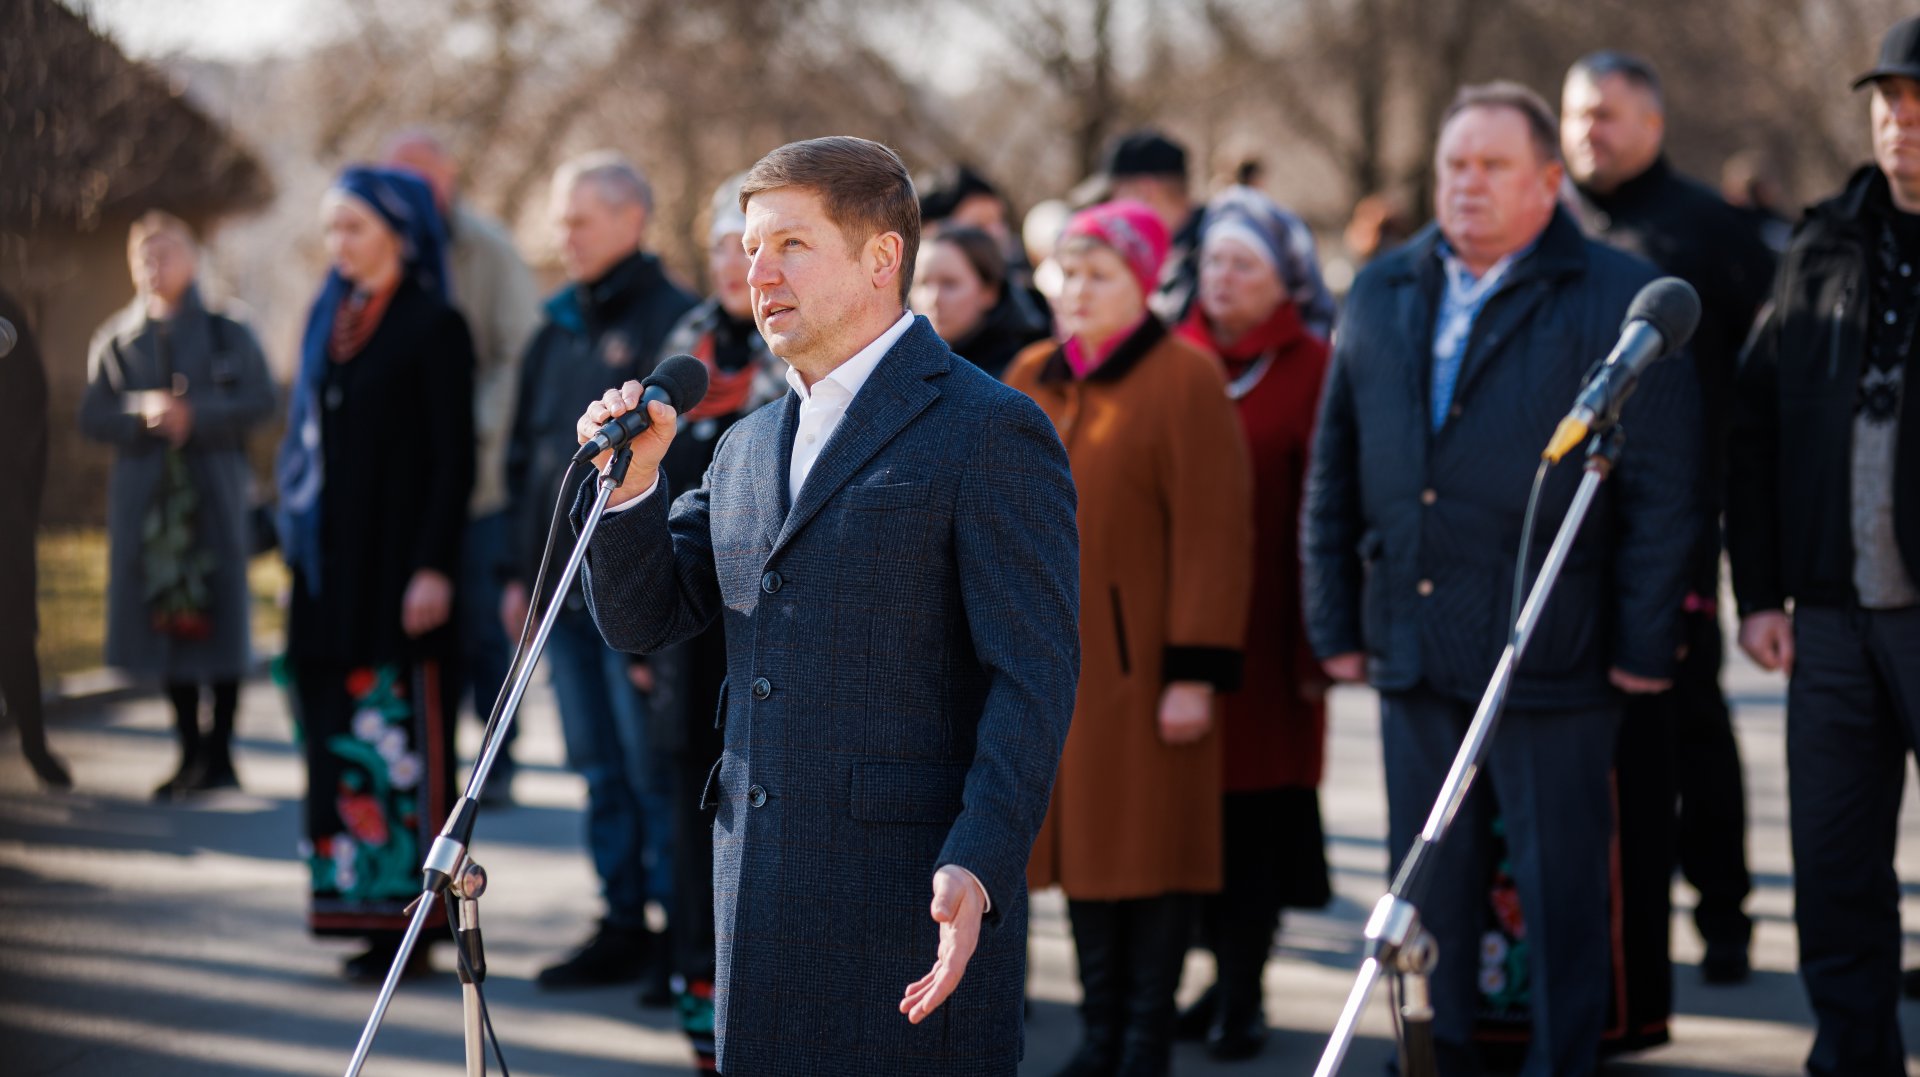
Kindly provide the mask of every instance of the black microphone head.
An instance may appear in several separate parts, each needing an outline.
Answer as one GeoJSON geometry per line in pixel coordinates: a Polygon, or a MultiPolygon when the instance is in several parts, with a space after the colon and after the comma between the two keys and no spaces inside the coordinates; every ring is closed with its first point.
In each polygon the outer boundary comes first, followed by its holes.
{"type": "Polygon", "coordinates": [[[667,393],[669,402],[677,412],[683,413],[697,406],[707,393],[709,385],[709,372],[705,363],[692,355],[676,354],[660,362],[652,373],[643,380],[642,385],[649,387],[657,386],[667,393]]]}
{"type": "Polygon", "coordinates": [[[1623,327],[1635,321],[1645,321],[1659,333],[1664,343],[1663,355],[1670,355],[1688,342],[1698,326],[1702,311],[1700,299],[1695,289],[1684,280],[1670,276],[1656,279],[1642,288],[1632,301],[1623,323],[1623,327]]]}

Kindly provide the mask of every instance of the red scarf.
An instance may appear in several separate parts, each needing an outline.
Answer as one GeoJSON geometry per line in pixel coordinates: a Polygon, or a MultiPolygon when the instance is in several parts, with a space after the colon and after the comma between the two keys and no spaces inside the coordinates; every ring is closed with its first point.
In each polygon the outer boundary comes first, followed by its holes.
{"type": "Polygon", "coordinates": [[[1295,304],[1290,301],[1282,301],[1267,320],[1243,335],[1229,347],[1218,343],[1199,303],[1194,303],[1187,318],[1177,327],[1176,334],[1222,359],[1229,380],[1239,377],[1264,356],[1282,351],[1293,345],[1306,331],[1295,304]]]}
{"type": "Polygon", "coordinates": [[[397,277],[392,284],[376,292],[368,292],[355,288],[343,295],[333,323],[328,345],[328,357],[335,362],[345,362],[360,353],[376,330],[397,287],[397,277]]]}
{"type": "Polygon", "coordinates": [[[707,367],[709,376],[709,388],[701,402],[680,418],[687,421],[730,415],[743,409],[751,393],[755,377],[760,368],[759,362],[749,362],[736,371],[728,372],[720,369],[715,358],[714,332],[710,331],[702,335],[691,353],[707,367]]]}

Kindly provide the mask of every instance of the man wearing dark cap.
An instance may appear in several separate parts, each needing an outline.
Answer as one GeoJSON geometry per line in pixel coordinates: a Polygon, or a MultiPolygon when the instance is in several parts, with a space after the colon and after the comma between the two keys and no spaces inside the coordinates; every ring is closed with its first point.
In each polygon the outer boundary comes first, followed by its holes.
{"type": "Polygon", "coordinates": [[[1787,721],[1790,818],[1800,970],[1818,1025],[1806,1070],[1815,1077],[1899,1077],[1907,1072],[1897,1012],[1901,954],[1900,883],[1893,866],[1907,755],[1920,736],[1920,484],[1920,377],[1914,357],[1920,314],[1920,18],[1908,18],[1886,33],[1877,65],[1853,83],[1869,90],[1874,164],[1857,171],[1838,195],[1811,208],[1782,259],[1770,310],[1742,358],[1733,404],[1727,540],[1742,619],[1739,644],[1758,664],[1789,674],[1787,721]]]}
{"type": "Polygon", "coordinates": [[[1663,1019],[1670,1009],[1669,941],[1671,877],[1676,863],[1700,895],[1693,918],[1706,947],[1700,970],[1709,984],[1746,980],[1752,924],[1742,907],[1752,887],[1747,863],[1743,776],[1728,706],[1719,683],[1723,646],[1718,610],[1727,401],[1739,352],[1767,295],[1774,259],[1752,218],[1724,202],[1714,190],[1674,169],[1664,154],[1665,100],[1659,76],[1646,60],[1623,52],[1601,51],[1580,58],[1569,71],[1562,88],[1561,141],[1572,185],[1567,203],[1589,235],[1636,254],[1692,285],[1702,298],[1703,317],[1690,343],[1705,419],[1700,530],[1683,611],[1687,652],[1670,691],[1631,701],[1624,717],[1619,755],[1624,940],[1630,956],[1629,995],[1663,1019]]]}
{"type": "MultiPolygon", "coordinates": [[[[1130,199],[1144,203],[1160,217],[1174,239],[1156,294],[1150,298],[1150,307],[1167,325],[1177,325],[1186,317],[1198,283],[1198,238],[1202,232],[1204,210],[1190,200],[1185,148],[1156,130],[1144,129],[1124,135],[1110,147],[1102,171],[1093,181],[1098,197],[1087,200],[1130,199]]],[[[1308,330],[1325,340],[1331,338],[1335,315],[1334,299],[1321,278],[1313,235],[1303,221],[1289,213],[1288,255],[1281,267],[1281,277],[1308,330]]]]}

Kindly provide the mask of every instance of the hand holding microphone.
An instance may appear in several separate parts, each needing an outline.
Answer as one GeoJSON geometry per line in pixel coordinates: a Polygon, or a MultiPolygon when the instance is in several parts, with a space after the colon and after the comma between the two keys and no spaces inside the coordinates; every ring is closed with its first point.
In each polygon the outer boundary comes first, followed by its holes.
{"type": "Polygon", "coordinates": [[[655,372],[640,382],[629,381],[589,405],[575,426],[581,448],[574,459],[579,460],[592,456],[594,467],[603,469],[613,450],[627,445],[634,454],[627,476],[609,500],[609,508],[641,496],[653,487],[660,464],[677,430],[677,413],[698,405],[708,389],[708,374],[705,364],[690,355],[675,355],[661,362],[655,372]]]}
{"type": "Polygon", "coordinates": [[[1698,293],[1682,279],[1664,276],[1649,283],[1633,298],[1615,348],[1591,376],[1567,417],[1561,421],[1542,457],[1555,464],[1590,434],[1612,428],[1643,371],[1652,363],[1681,349],[1693,335],[1702,314],[1698,293]]]}

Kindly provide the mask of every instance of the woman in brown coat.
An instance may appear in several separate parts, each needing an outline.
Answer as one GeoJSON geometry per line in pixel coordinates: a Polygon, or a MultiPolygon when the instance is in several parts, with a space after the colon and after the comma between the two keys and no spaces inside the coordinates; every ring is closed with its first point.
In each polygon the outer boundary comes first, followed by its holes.
{"type": "Polygon", "coordinates": [[[1171,334],[1145,307],[1169,245],[1165,228],[1146,206],[1124,202],[1093,207],[1072,219],[1056,254],[1066,279],[1057,311],[1065,344],[1036,344],[1013,361],[1006,381],[1032,396],[1052,418],[1069,453],[1079,498],[1082,664],[1076,708],[1047,817],[1029,867],[1029,886],[1061,885],[1067,894],[1083,989],[1084,1041],[1062,1076],[1166,1074],[1174,1000],[1195,896],[1221,888],[1220,748],[1214,694],[1238,687],[1252,565],[1251,479],[1244,439],[1216,361],[1171,334]]]}

